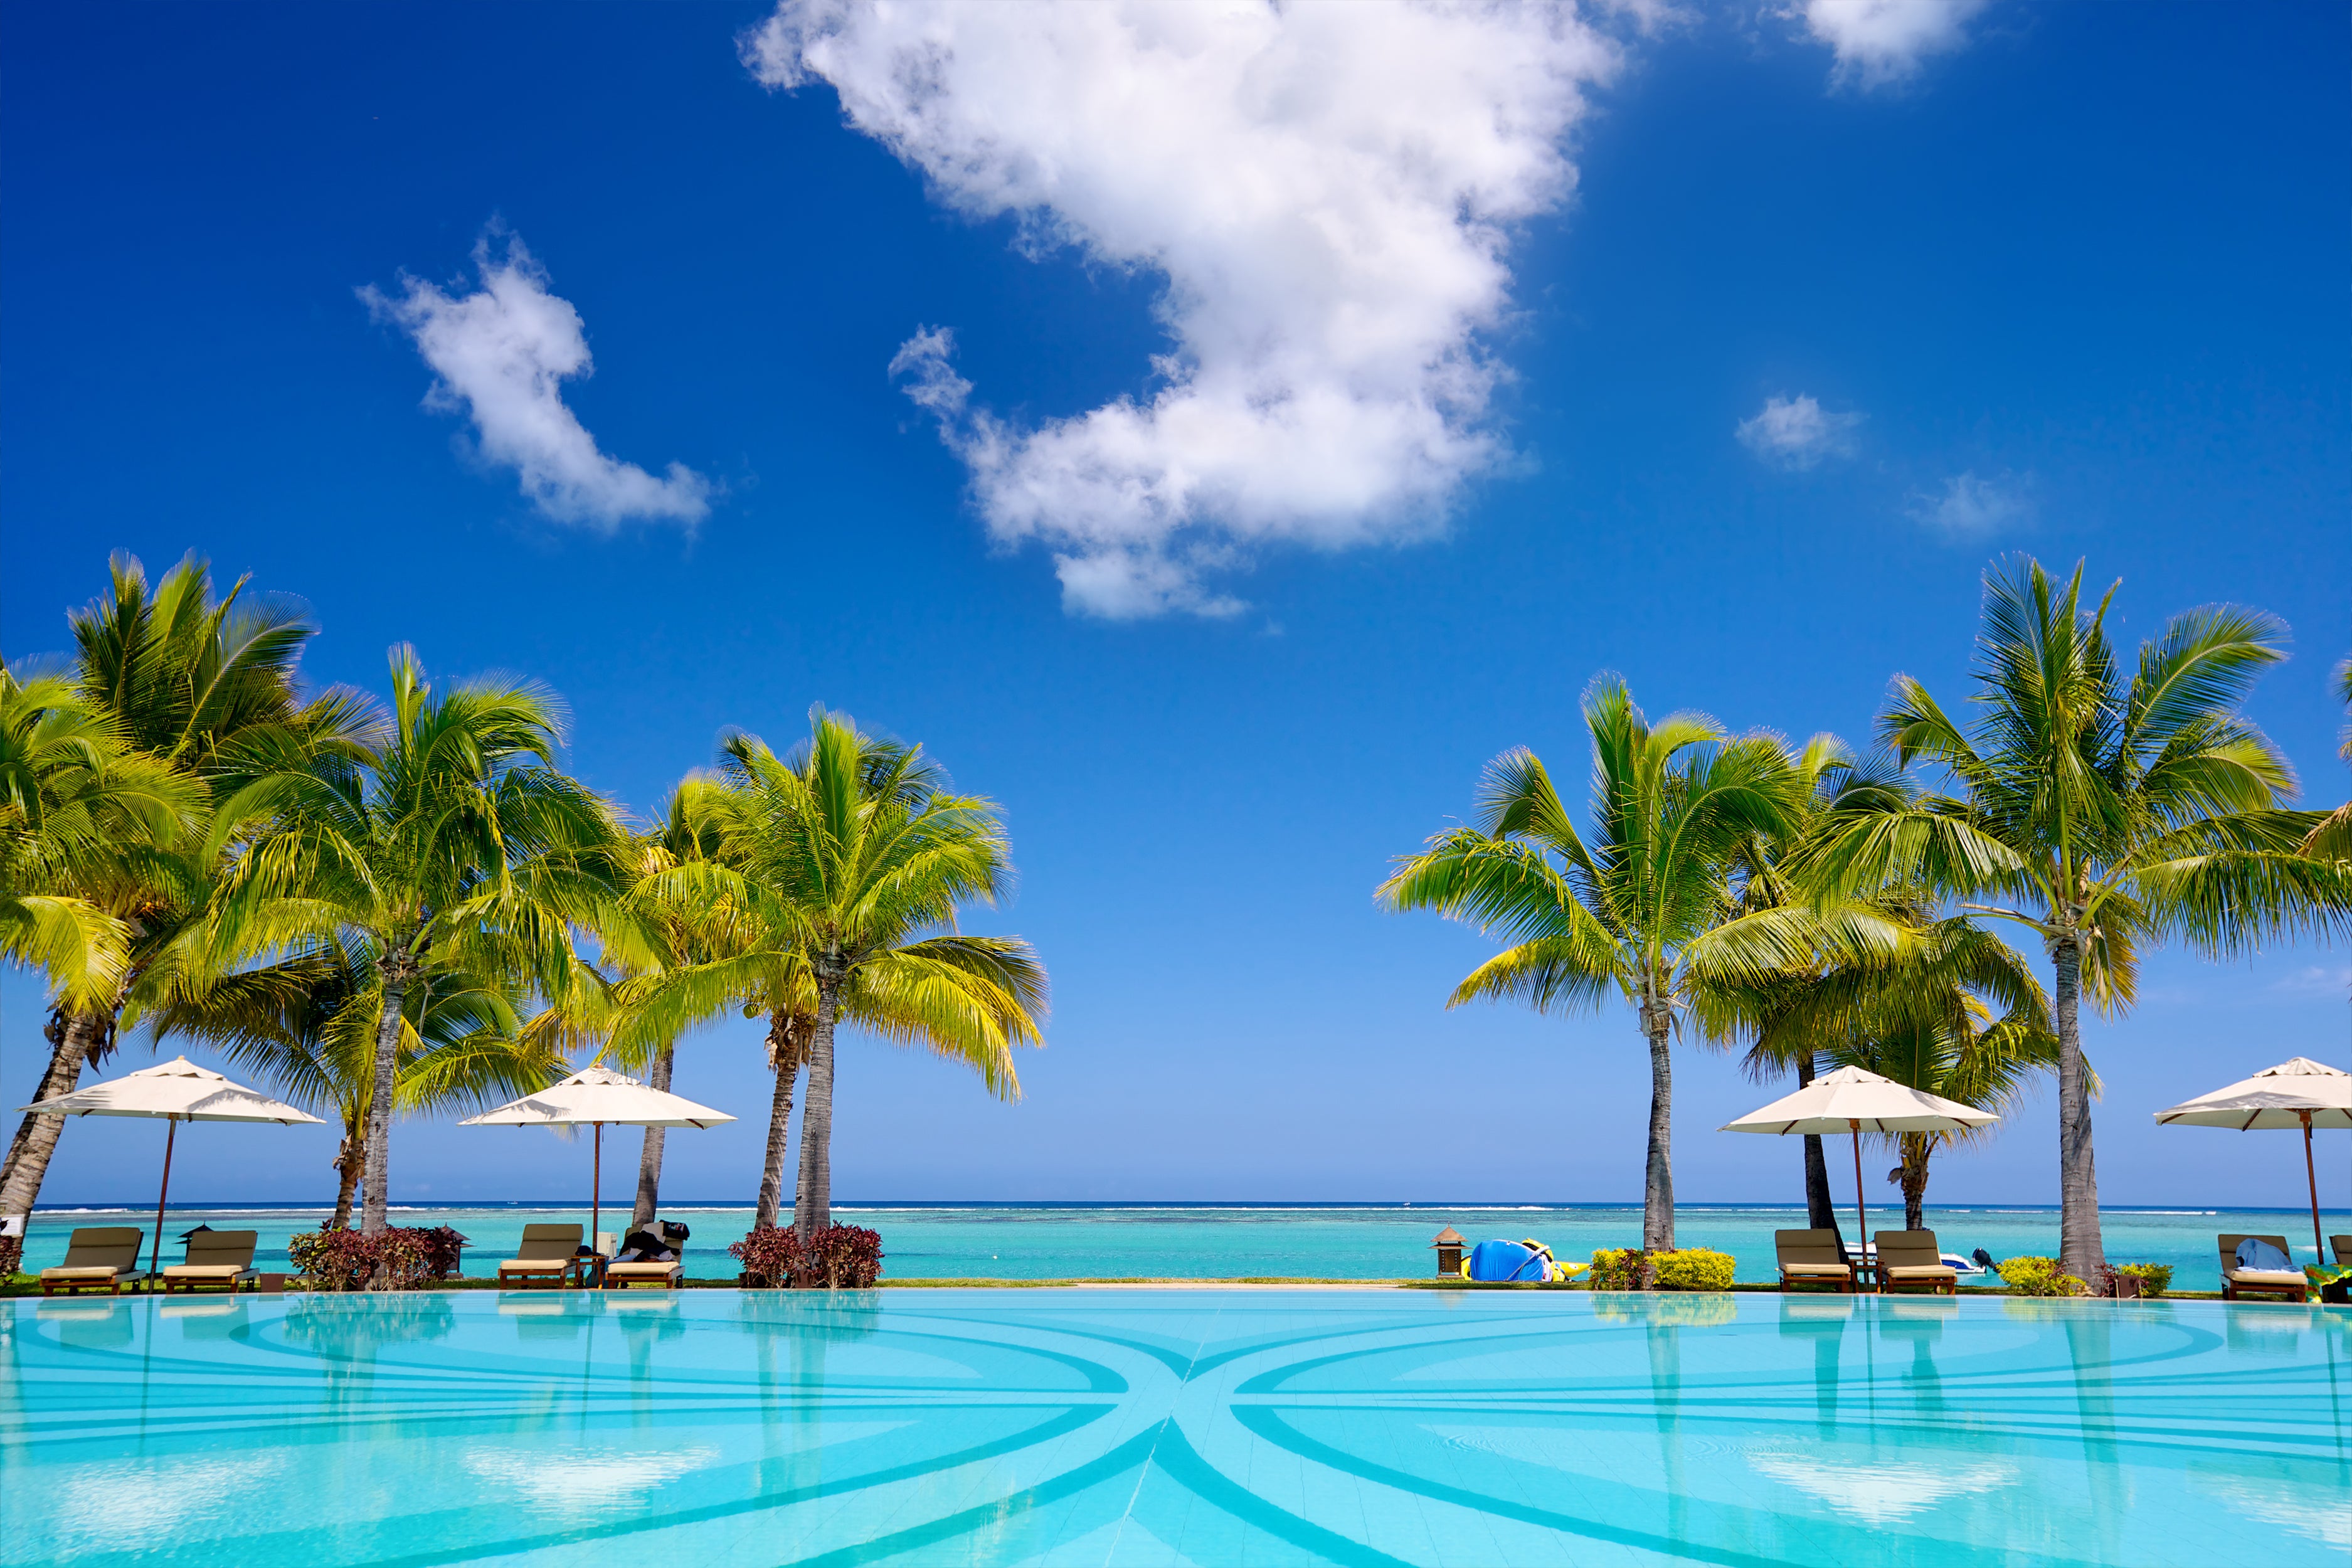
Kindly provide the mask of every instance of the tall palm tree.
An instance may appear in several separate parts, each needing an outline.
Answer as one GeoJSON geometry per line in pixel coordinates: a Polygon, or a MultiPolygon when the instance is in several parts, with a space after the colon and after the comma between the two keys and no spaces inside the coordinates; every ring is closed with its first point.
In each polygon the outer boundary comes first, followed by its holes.
{"type": "Polygon", "coordinates": [[[1541,1011],[1597,1006],[1613,993],[1633,1005],[1650,1058],[1653,1088],[1645,1170],[1643,1248],[1664,1251],[1675,1246],[1671,1151],[1671,1037],[1698,990],[1715,984],[1749,983],[1804,967],[1823,942],[1876,952],[1897,945],[1901,932],[1867,912],[1773,903],[1742,911],[1732,877],[1744,849],[1757,837],[1789,838],[1800,825],[1807,783],[1780,741],[1759,733],[1733,739],[1705,715],[1675,714],[1651,727],[1619,679],[1602,676],[1587,689],[1581,707],[1592,750],[1592,834],[1580,837],[1541,759],[1521,748],[1489,763],[1481,786],[1477,824],[1434,835],[1422,853],[1402,858],[1378,894],[1391,910],[1434,909],[1511,942],[1457,985],[1448,1006],[1480,999],[1521,999],[1541,1011]]]}
{"type": "MultiPolygon", "coordinates": [[[[265,1079],[297,1105],[337,1121],[343,1134],[333,1163],[340,1185],[331,1228],[347,1228],[365,1163],[366,1131],[374,1086],[373,1048],[383,998],[383,974],[373,953],[329,942],[310,952],[195,985],[173,988],[142,1017],[159,1043],[173,1036],[203,1041],[238,1066],[265,1079]]],[[[394,1088],[396,1114],[431,1114],[485,1107],[547,1087],[570,1071],[563,1056],[521,1027],[514,996],[506,987],[461,973],[440,973],[409,990],[403,1000],[394,1088]]]]}
{"type": "Polygon", "coordinates": [[[393,649],[389,737],[362,765],[274,774],[247,785],[232,804],[239,816],[269,817],[275,825],[231,867],[206,936],[215,954],[233,956],[332,942],[373,957],[380,987],[365,1121],[362,1231],[373,1234],[385,1226],[390,1129],[409,994],[460,973],[561,999],[583,982],[571,934],[611,908],[627,840],[607,804],[554,765],[562,728],[558,700],[537,684],[492,679],[435,692],[411,647],[393,649]]]}
{"type": "Polygon", "coordinates": [[[813,709],[811,742],[783,759],[755,737],[737,735],[725,743],[719,853],[707,862],[679,866],[659,882],[660,895],[739,924],[730,952],[667,971],[634,1000],[619,1043],[636,1047],[738,1005],[766,1013],[777,1088],[757,1224],[772,1224],[781,1207],[781,1165],[794,1078],[803,1058],[808,1068],[794,1221],[804,1237],[830,1225],[830,1146],[835,1030],[844,1020],[973,1068],[999,1096],[1018,1095],[1011,1047],[1040,1043],[1046,975],[1025,941],[966,935],[955,929],[959,910],[972,902],[993,902],[1010,881],[1009,848],[992,802],[948,792],[939,771],[914,748],[867,737],[847,717],[813,709]]]}
{"type": "Polygon", "coordinates": [[[2104,624],[2114,590],[2093,610],[2081,604],[2082,566],[2062,584],[2027,556],[1989,569],[1975,668],[1977,721],[1963,726],[1916,680],[1898,675],[1878,731],[1898,759],[1940,769],[1951,793],[1860,804],[1823,833],[1819,871],[1834,887],[1927,885],[1960,900],[1968,910],[2032,929],[2050,956],[2058,1054],[2063,1268],[2089,1279],[2104,1266],[2093,1152],[2089,1080],[2077,1016],[2084,991],[2104,1013],[2130,1006],[2141,944],[2172,936],[2213,957],[2235,953],[2270,938],[2340,929],[2352,909],[2352,871],[2295,853],[2317,817],[2284,807],[2295,786],[2285,758],[2239,710],[2259,672],[2283,658],[2284,626],[2272,616],[2238,606],[2208,606],[2174,616],[2126,672],[2104,624]]]}
{"type": "MultiPolygon", "coordinates": [[[[246,825],[205,820],[206,807],[259,775],[356,752],[365,740],[365,710],[354,695],[338,689],[306,701],[296,689],[300,652],[315,628],[293,602],[245,596],[243,578],[216,596],[207,565],[192,553],[152,586],[136,557],[112,557],[109,592],[68,617],[76,644],[75,698],[82,710],[102,722],[121,751],[145,760],[141,773],[152,792],[168,787],[173,797],[172,832],[154,810],[135,835],[100,837],[70,862],[71,881],[50,886],[103,911],[121,930],[126,952],[113,989],[76,1003],[58,997],[45,1032],[53,1047],[41,1097],[71,1091],[85,1066],[101,1063],[115,1045],[121,1011],[194,951],[185,940],[203,906],[209,879],[246,825]]],[[[0,1173],[0,1213],[26,1213],[36,1199],[61,1130],[61,1118],[26,1116],[0,1173]]]]}

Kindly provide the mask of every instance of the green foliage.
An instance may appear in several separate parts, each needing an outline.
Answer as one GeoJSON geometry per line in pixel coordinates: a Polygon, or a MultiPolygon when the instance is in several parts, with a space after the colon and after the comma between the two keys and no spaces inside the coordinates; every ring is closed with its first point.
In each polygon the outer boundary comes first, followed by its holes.
{"type": "Polygon", "coordinates": [[[2116,1265],[2112,1272],[2138,1279],[2141,1297],[2153,1299],[2163,1297],[2168,1291],[2173,1273],[2172,1266],[2149,1263],[2116,1265]]]}
{"type": "Polygon", "coordinates": [[[1722,1291],[1729,1290],[1735,1275],[1735,1259],[1725,1252],[1704,1248],[1685,1248],[1651,1254],[1654,1288],[1662,1290],[1722,1291]]]}
{"type": "Polygon", "coordinates": [[[2050,1257],[2022,1256],[2000,1261],[1996,1269],[2005,1285],[2021,1295],[2034,1297],[2068,1297],[2086,1294],[2085,1283],[2077,1277],[2062,1272],[2057,1259],[2050,1257]]]}
{"type": "Polygon", "coordinates": [[[823,1289],[863,1289],[874,1287],[880,1279],[883,1254],[877,1231],[836,1223],[820,1230],[804,1242],[797,1229],[760,1224],[728,1249],[742,1265],[746,1283],[772,1288],[823,1289]]]}
{"type": "Polygon", "coordinates": [[[1592,1253],[1589,1288],[1597,1291],[1624,1291],[1643,1289],[1646,1280],[1649,1254],[1640,1247],[1612,1249],[1598,1249],[1592,1253]]]}

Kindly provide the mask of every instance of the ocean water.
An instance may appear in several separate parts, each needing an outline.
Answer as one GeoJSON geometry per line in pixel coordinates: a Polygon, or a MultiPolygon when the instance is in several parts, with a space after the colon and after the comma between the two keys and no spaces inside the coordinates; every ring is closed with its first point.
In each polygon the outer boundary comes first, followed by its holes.
{"type": "Polygon", "coordinates": [[[272,1568],[501,1563],[1154,1568],[1220,1564],[1554,1568],[1707,1563],[1732,1568],[2127,1568],[2234,1563],[2339,1568],[2352,1556],[2352,1310],[2268,1304],[1748,1295],[1656,1296],[1145,1288],[1078,1290],[523,1292],[0,1300],[0,1535],[8,1563],[272,1568]]]}
{"type": "MultiPolygon", "coordinates": [[[[1633,1205],[836,1205],[835,1217],[881,1233],[886,1279],[1229,1279],[1269,1276],[1366,1280],[1434,1274],[1431,1238],[1449,1225],[1471,1239],[1537,1237],[1565,1260],[1586,1260],[1594,1249],[1638,1244],[1641,1211],[1633,1205]]],[[[2222,1231],[2282,1235],[2294,1245],[2297,1263],[2312,1260],[2307,1210],[2111,1210],[2102,1215],[2108,1261],[2171,1264],[2178,1289],[2218,1289],[2215,1236],[2222,1231]]],[[[2057,1253],[2060,1223],[2054,1207],[1932,1206],[1926,1215],[1944,1248],[1966,1255],[1981,1247],[1996,1258],[2057,1253]]],[[[1774,1279],[1773,1230],[1804,1224],[1800,1209],[1690,1205],[1677,1209],[1677,1243],[1730,1252],[1740,1280],[1774,1279]]],[[[527,1222],[588,1222],[586,1209],[519,1205],[399,1208],[395,1224],[453,1226],[468,1237],[466,1272],[485,1275],[514,1248],[527,1222]]],[[[286,1268],[286,1238],[321,1225],[325,1208],[173,1205],[165,1222],[165,1260],[178,1257],[177,1237],[196,1225],[259,1230],[258,1266],[286,1268]]],[[[738,1268],[725,1249],[750,1227],[749,1205],[678,1204],[663,1214],[692,1227],[686,1260],[690,1278],[732,1279],[738,1268]]],[[[76,1225],[152,1225],[153,1210],[58,1207],[37,1210],[27,1235],[27,1267],[58,1262],[76,1225]]],[[[1900,1208],[1872,1211],[1872,1229],[1899,1226],[1900,1208]]],[[[604,1229],[625,1227],[626,1205],[604,1210],[604,1229]]],[[[2329,1233],[2352,1232],[2352,1216],[2324,1216],[2329,1233]]]]}

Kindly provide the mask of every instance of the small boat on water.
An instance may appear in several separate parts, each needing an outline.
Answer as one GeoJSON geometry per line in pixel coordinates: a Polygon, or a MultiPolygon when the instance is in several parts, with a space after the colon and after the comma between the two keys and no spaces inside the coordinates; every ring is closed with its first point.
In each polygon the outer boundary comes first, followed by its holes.
{"type": "MultiPolygon", "coordinates": [[[[1967,1257],[1952,1251],[1939,1252],[1939,1261],[1962,1277],[1989,1275],[1994,1272],[1979,1248],[1977,1257],[1967,1257]]],[[[1875,1263],[1876,1249],[1874,1243],[1868,1243],[1859,1247],[1848,1242],[1843,1249],[1849,1264],[1875,1263]]]]}

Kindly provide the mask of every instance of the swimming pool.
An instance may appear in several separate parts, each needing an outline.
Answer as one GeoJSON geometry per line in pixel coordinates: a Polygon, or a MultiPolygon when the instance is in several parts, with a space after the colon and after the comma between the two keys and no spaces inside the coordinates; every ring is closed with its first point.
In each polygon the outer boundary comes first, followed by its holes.
{"type": "Polygon", "coordinates": [[[2293,1306],[1859,1298],[1526,1296],[1377,1290],[1072,1289],[583,1296],[573,1292],[0,1302],[0,1532],[11,1562],[433,1564],[467,1561],[847,1564],[2193,1563],[2343,1564],[2352,1534],[2352,1311],[2293,1306]]]}

